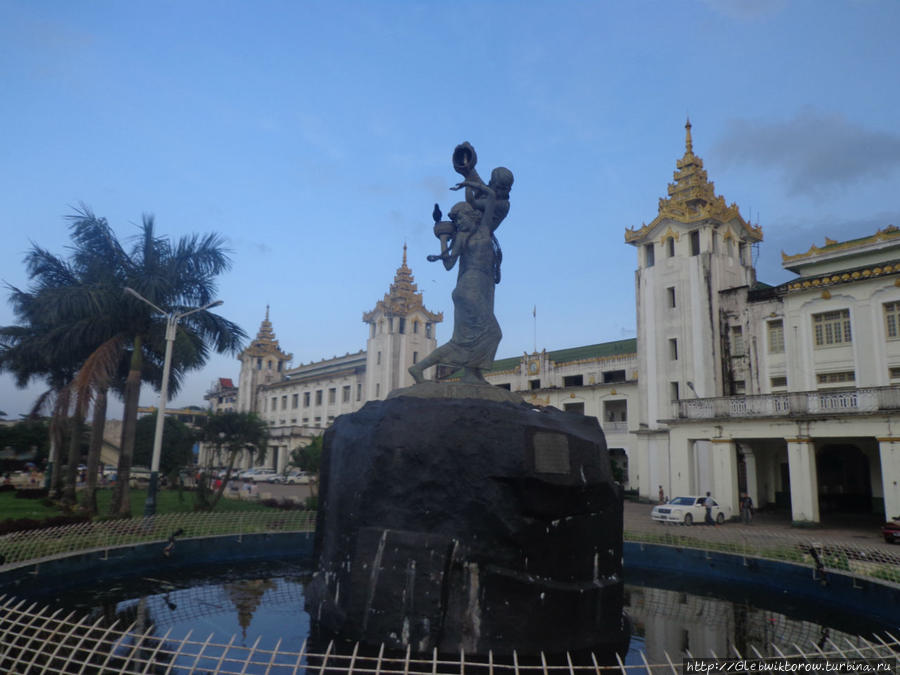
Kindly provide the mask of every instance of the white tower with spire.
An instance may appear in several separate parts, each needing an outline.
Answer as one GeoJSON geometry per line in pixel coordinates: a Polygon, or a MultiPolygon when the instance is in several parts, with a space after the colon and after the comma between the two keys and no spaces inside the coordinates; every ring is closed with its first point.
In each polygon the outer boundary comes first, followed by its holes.
{"type": "MultiPolygon", "coordinates": [[[[640,406],[638,439],[640,494],[655,494],[668,475],[668,420],[676,416],[674,402],[683,398],[702,398],[736,394],[733,369],[739,366],[745,345],[737,327],[731,332],[721,296],[723,290],[756,284],[750,246],[762,240],[762,230],[744,220],[735,204],[727,205],[723,197],[715,195],[714,183],[709,181],[701,159],[693,152],[690,120],[686,122],[685,154],[676,163],[674,182],[668,185],[668,198],[660,198],[657,217],[649,224],[625,231],[625,241],[638,249],[638,267],[635,273],[635,291],[638,341],[640,406]]],[[[703,476],[695,482],[708,484],[703,476]]]]}
{"type": "Polygon", "coordinates": [[[369,337],[367,343],[366,382],[366,400],[384,399],[391,390],[413,385],[413,379],[406,370],[436,348],[435,325],[443,320],[443,313],[433,313],[424,307],[422,295],[417,289],[411,270],[407,265],[407,247],[404,243],[402,262],[388,291],[372,310],[363,314],[363,321],[369,325],[369,337]]]}
{"type": "Polygon", "coordinates": [[[282,351],[273,331],[269,316],[269,308],[267,304],[265,317],[255,338],[247,348],[242,351],[238,358],[241,364],[237,410],[241,412],[261,412],[257,394],[260,387],[278,382],[283,379],[286,366],[293,356],[282,351]]]}

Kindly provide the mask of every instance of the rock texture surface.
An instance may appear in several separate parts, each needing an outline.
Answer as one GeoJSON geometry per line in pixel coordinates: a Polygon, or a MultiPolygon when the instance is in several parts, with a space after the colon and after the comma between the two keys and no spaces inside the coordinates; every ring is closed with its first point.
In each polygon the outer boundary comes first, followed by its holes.
{"type": "Polygon", "coordinates": [[[605,654],[628,645],[622,611],[622,491],[612,480],[604,438],[595,418],[506,401],[400,397],[369,403],[357,413],[339,417],[325,435],[316,544],[318,570],[307,590],[307,608],[318,631],[370,644],[417,651],[511,654],[513,650],[554,653],[594,649],[605,654]]]}

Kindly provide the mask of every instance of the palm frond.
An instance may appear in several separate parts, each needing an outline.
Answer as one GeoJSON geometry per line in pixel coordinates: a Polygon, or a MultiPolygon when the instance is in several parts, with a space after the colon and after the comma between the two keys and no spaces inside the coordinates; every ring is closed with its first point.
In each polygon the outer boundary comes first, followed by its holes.
{"type": "Polygon", "coordinates": [[[95,351],[86,358],[72,384],[73,391],[80,402],[85,404],[90,401],[95,390],[107,388],[117,372],[123,350],[123,336],[117,335],[102,343],[95,351]]]}

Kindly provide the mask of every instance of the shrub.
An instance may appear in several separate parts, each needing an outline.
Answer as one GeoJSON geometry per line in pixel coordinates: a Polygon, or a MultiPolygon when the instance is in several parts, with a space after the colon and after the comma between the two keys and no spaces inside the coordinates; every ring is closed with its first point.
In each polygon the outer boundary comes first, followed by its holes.
{"type": "Polygon", "coordinates": [[[90,521],[90,517],[86,515],[79,515],[77,516],[56,516],[40,520],[30,519],[32,518],[9,519],[0,521],[0,535],[19,531],[43,529],[78,524],[84,522],[90,521]]]}
{"type": "Polygon", "coordinates": [[[280,499],[272,498],[268,498],[261,501],[260,503],[266,507],[284,510],[293,510],[302,509],[303,506],[287,498],[280,499]]]}
{"type": "Polygon", "coordinates": [[[880,579],[896,583],[900,583],[900,570],[894,567],[886,566],[881,566],[871,572],[870,576],[880,579]]]}
{"type": "Polygon", "coordinates": [[[847,555],[841,552],[836,552],[834,553],[826,553],[823,560],[825,567],[837,570],[850,571],[849,561],[847,555]]]}
{"type": "Polygon", "coordinates": [[[24,488],[16,491],[15,498],[20,499],[43,499],[48,497],[48,490],[44,488],[24,488]]]}

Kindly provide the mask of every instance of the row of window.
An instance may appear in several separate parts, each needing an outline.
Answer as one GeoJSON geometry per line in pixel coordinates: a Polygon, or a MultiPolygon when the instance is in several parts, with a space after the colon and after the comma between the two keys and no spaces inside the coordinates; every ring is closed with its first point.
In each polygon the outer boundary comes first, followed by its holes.
{"type": "MultiPolygon", "coordinates": [[[[614,371],[602,371],[602,382],[606,384],[611,383],[626,382],[626,370],[616,370],[614,371]]],[[[577,375],[564,376],[562,386],[567,388],[584,386],[584,377],[581,373],[577,375]]],[[[537,390],[541,388],[541,380],[538,378],[528,380],[528,390],[537,390]]],[[[511,391],[511,383],[498,383],[497,386],[511,391]]]]}
{"type": "MultiPolygon", "coordinates": [[[[814,347],[819,348],[852,344],[852,329],[849,309],[840,309],[811,315],[814,347]]],[[[783,354],[785,350],[784,325],[782,318],[768,321],[766,327],[768,353],[773,354],[783,354]]],[[[900,302],[890,302],[883,305],[886,338],[890,340],[900,339],[900,302]]],[[[742,356],[745,352],[742,330],[740,326],[732,326],[731,331],[731,356],[742,356]]]]}
{"type": "MultiPolygon", "coordinates": [[[[402,317],[389,317],[387,320],[387,333],[393,333],[406,334],[406,319],[402,317]]],[[[432,334],[432,323],[426,321],[424,330],[426,338],[431,338],[432,334]]],[[[420,323],[417,319],[412,321],[413,334],[418,334],[420,331],[420,323]]],[[[385,333],[385,320],[383,319],[378,322],[377,329],[378,333],[385,333]]],[[[370,337],[374,337],[376,333],[376,327],[375,323],[370,323],[370,337]]]]}
{"type": "MultiPolygon", "coordinates": [[[[342,403],[347,403],[351,401],[351,395],[352,389],[351,385],[344,385],[341,390],[341,399],[342,403]]],[[[328,404],[334,404],[337,402],[337,387],[328,388],[328,404]]],[[[303,392],[303,408],[310,407],[312,399],[312,392],[303,392]]],[[[290,405],[291,409],[297,409],[299,406],[299,393],[294,393],[290,395],[291,400],[290,405]]],[[[320,406],[323,402],[323,394],[324,390],[315,390],[315,405],[320,406]]],[[[279,397],[274,395],[271,399],[271,406],[270,411],[274,411],[278,410],[279,397]]],[[[288,407],[288,395],[282,395],[280,409],[285,411],[288,407]]],[[[356,390],[356,401],[362,401],[362,384],[358,382],[356,390]]]]}
{"type": "MultiPolygon", "coordinates": [[[[259,356],[256,360],[256,370],[262,370],[263,363],[263,359],[259,356]]],[[[277,372],[281,372],[283,368],[283,362],[279,360],[277,363],[277,372]]],[[[269,359],[266,364],[268,370],[271,370],[273,365],[273,360],[269,359]]]]}
{"type": "MultiPolygon", "coordinates": [[[[835,346],[852,343],[852,333],[849,309],[842,309],[812,315],[813,341],[816,348],[835,346]]],[[[767,341],[769,353],[776,354],[785,353],[785,345],[783,320],[778,319],[767,322],[767,341]]]]}
{"type": "MultiPolygon", "coordinates": [[[[312,427],[322,427],[322,418],[319,416],[315,416],[312,427]]],[[[302,426],[309,426],[310,418],[304,417],[301,422],[302,426]]],[[[330,425],[334,422],[335,416],[327,416],[327,425],[330,425]]],[[[290,418],[290,425],[296,425],[298,421],[297,418],[290,418]]],[[[283,418],[278,420],[278,424],[282,426],[286,424],[286,419],[283,418]]],[[[275,426],[275,420],[269,422],[270,426],[275,426]]]]}
{"type": "MultiPolygon", "coordinates": [[[[695,230],[689,233],[688,237],[690,256],[696,256],[701,253],[700,231],[695,230]]],[[[652,267],[655,263],[655,243],[644,244],[644,261],[645,267],[652,267]]],[[[663,245],[666,251],[667,257],[674,257],[676,253],[676,243],[674,237],[670,236],[663,240],[663,245]]],[[[745,265],[749,264],[747,257],[747,242],[739,241],[738,246],[738,260],[745,265]]],[[[713,253],[719,253],[719,232],[712,231],[712,245],[711,249],[713,253]]],[[[734,256],[734,238],[729,236],[725,239],[726,243],[726,251],[729,256],[734,256]]]]}

